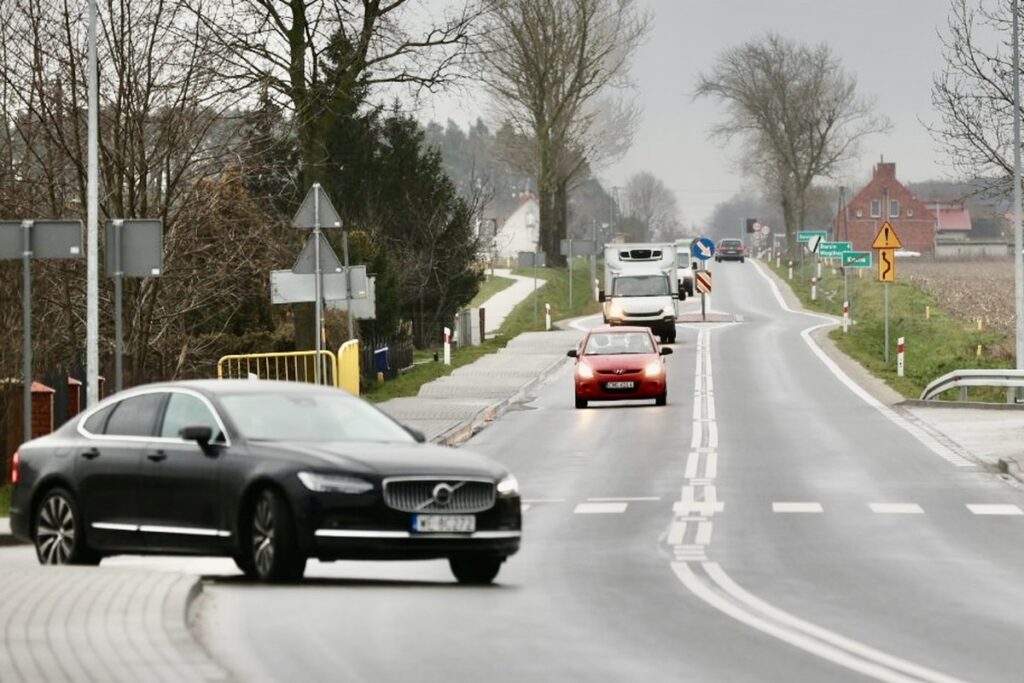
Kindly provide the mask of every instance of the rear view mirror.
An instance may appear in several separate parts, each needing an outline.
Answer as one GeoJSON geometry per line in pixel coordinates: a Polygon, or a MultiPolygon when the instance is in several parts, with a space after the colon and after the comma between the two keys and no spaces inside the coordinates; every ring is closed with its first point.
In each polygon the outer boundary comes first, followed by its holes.
{"type": "Polygon", "coordinates": [[[668,347],[662,346],[659,351],[660,355],[664,356],[665,355],[670,355],[673,353],[673,349],[670,347],[668,347]]]}

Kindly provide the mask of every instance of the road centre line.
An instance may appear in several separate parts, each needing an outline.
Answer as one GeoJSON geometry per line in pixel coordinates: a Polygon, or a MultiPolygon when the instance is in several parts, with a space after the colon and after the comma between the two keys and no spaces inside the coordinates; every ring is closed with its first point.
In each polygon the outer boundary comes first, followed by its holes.
{"type": "Polygon", "coordinates": [[[684,477],[687,479],[691,479],[696,478],[700,455],[696,452],[690,452],[686,462],[684,477]]]}
{"type": "Polygon", "coordinates": [[[978,515],[1018,516],[1024,513],[1018,506],[1010,504],[967,504],[966,506],[973,514],[978,515]]]}
{"type": "Polygon", "coordinates": [[[840,322],[836,318],[811,312],[794,310],[785,301],[775,281],[766,274],[762,264],[754,262],[758,273],[767,283],[777,302],[784,311],[828,321],[805,329],[799,333],[814,354],[822,361],[835,377],[857,396],[880,413],[887,419],[910,434],[931,451],[948,462],[958,467],[976,467],[973,463],[939,442],[933,437],[900,416],[853,381],[821,348],[813,339],[811,334],[820,328],[837,326],[840,322]]]}
{"type": "Polygon", "coordinates": [[[695,540],[695,544],[702,546],[710,545],[712,533],[712,522],[708,521],[703,521],[698,524],[698,528],[695,540]]]}
{"type": "Polygon", "coordinates": [[[772,508],[773,512],[780,513],[822,513],[823,509],[822,504],[815,502],[772,502],[772,508]]]}
{"type": "Polygon", "coordinates": [[[872,511],[879,514],[923,514],[924,512],[920,505],[913,503],[870,503],[869,506],[872,511]]]}
{"type": "Polygon", "coordinates": [[[712,452],[707,455],[705,466],[705,477],[710,480],[717,478],[717,461],[718,457],[716,452],[712,452]]]}
{"type": "Polygon", "coordinates": [[[574,510],[574,514],[620,514],[625,512],[628,506],[628,503],[579,503],[574,510]]]}

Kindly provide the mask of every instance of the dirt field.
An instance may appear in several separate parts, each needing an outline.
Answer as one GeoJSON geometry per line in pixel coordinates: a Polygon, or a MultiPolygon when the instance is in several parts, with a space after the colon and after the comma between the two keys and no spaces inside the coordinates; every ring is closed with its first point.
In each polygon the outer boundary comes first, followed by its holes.
{"type": "Polygon", "coordinates": [[[985,327],[1009,336],[1011,346],[1008,350],[1011,356],[1015,322],[1014,281],[1013,261],[909,261],[900,259],[897,266],[897,277],[911,282],[932,294],[939,305],[953,315],[969,322],[973,322],[981,318],[985,327]]]}

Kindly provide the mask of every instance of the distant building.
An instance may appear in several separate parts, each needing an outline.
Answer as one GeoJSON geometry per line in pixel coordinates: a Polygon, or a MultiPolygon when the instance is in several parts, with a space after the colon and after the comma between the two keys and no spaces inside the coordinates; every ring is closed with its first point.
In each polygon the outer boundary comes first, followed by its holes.
{"type": "Polygon", "coordinates": [[[851,241],[855,251],[869,251],[874,238],[883,222],[889,221],[902,242],[904,249],[930,254],[934,252],[936,237],[936,217],[932,210],[896,179],[895,163],[880,162],[874,167],[872,179],[847,204],[843,212],[836,216],[834,233],[836,241],[851,241]]]}
{"type": "Polygon", "coordinates": [[[970,238],[973,225],[971,221],[971,211],[962,202],[948,201],[927,202],[935,216],[935,238],[941,241],[952,241],[959,242],[970,238]]]}
{"type": "Polygon", "coordinates": [[[519,252],[533,252],[538,248],[539,232],[539,204],[535,195],[531,193],[522,193],[516,206],[512,213],[498,228],[494,243],[494,252],[499,260],[508,259],[515,260],[519,252]]]}

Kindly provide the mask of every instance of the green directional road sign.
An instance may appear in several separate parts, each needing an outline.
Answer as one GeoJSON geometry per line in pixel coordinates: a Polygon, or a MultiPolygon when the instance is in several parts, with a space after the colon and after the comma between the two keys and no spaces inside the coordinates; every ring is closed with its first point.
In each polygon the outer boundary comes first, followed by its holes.
{"type": "Polygon", "coordinates": [[[852,251],[852,242],[821,242],[818,252],[820,257],[825,258],[840,258],[842,254],[852,251]]]}
{"type": "Polygon", "coordinates": [[[797,238],[798,243],[806,243],[810,241],[812,237],[820,236],[822,240],[827,238],[827,231],[815,231],[811,230],[809,231],[798,231],[797,238]]]}
{"type": "Polygon", "coordinates": [[[871,252],[862,252],[848,251],[842,254],[842,263],[843,267],[856,268],[871,268],[873,264],[871,252]]]}

